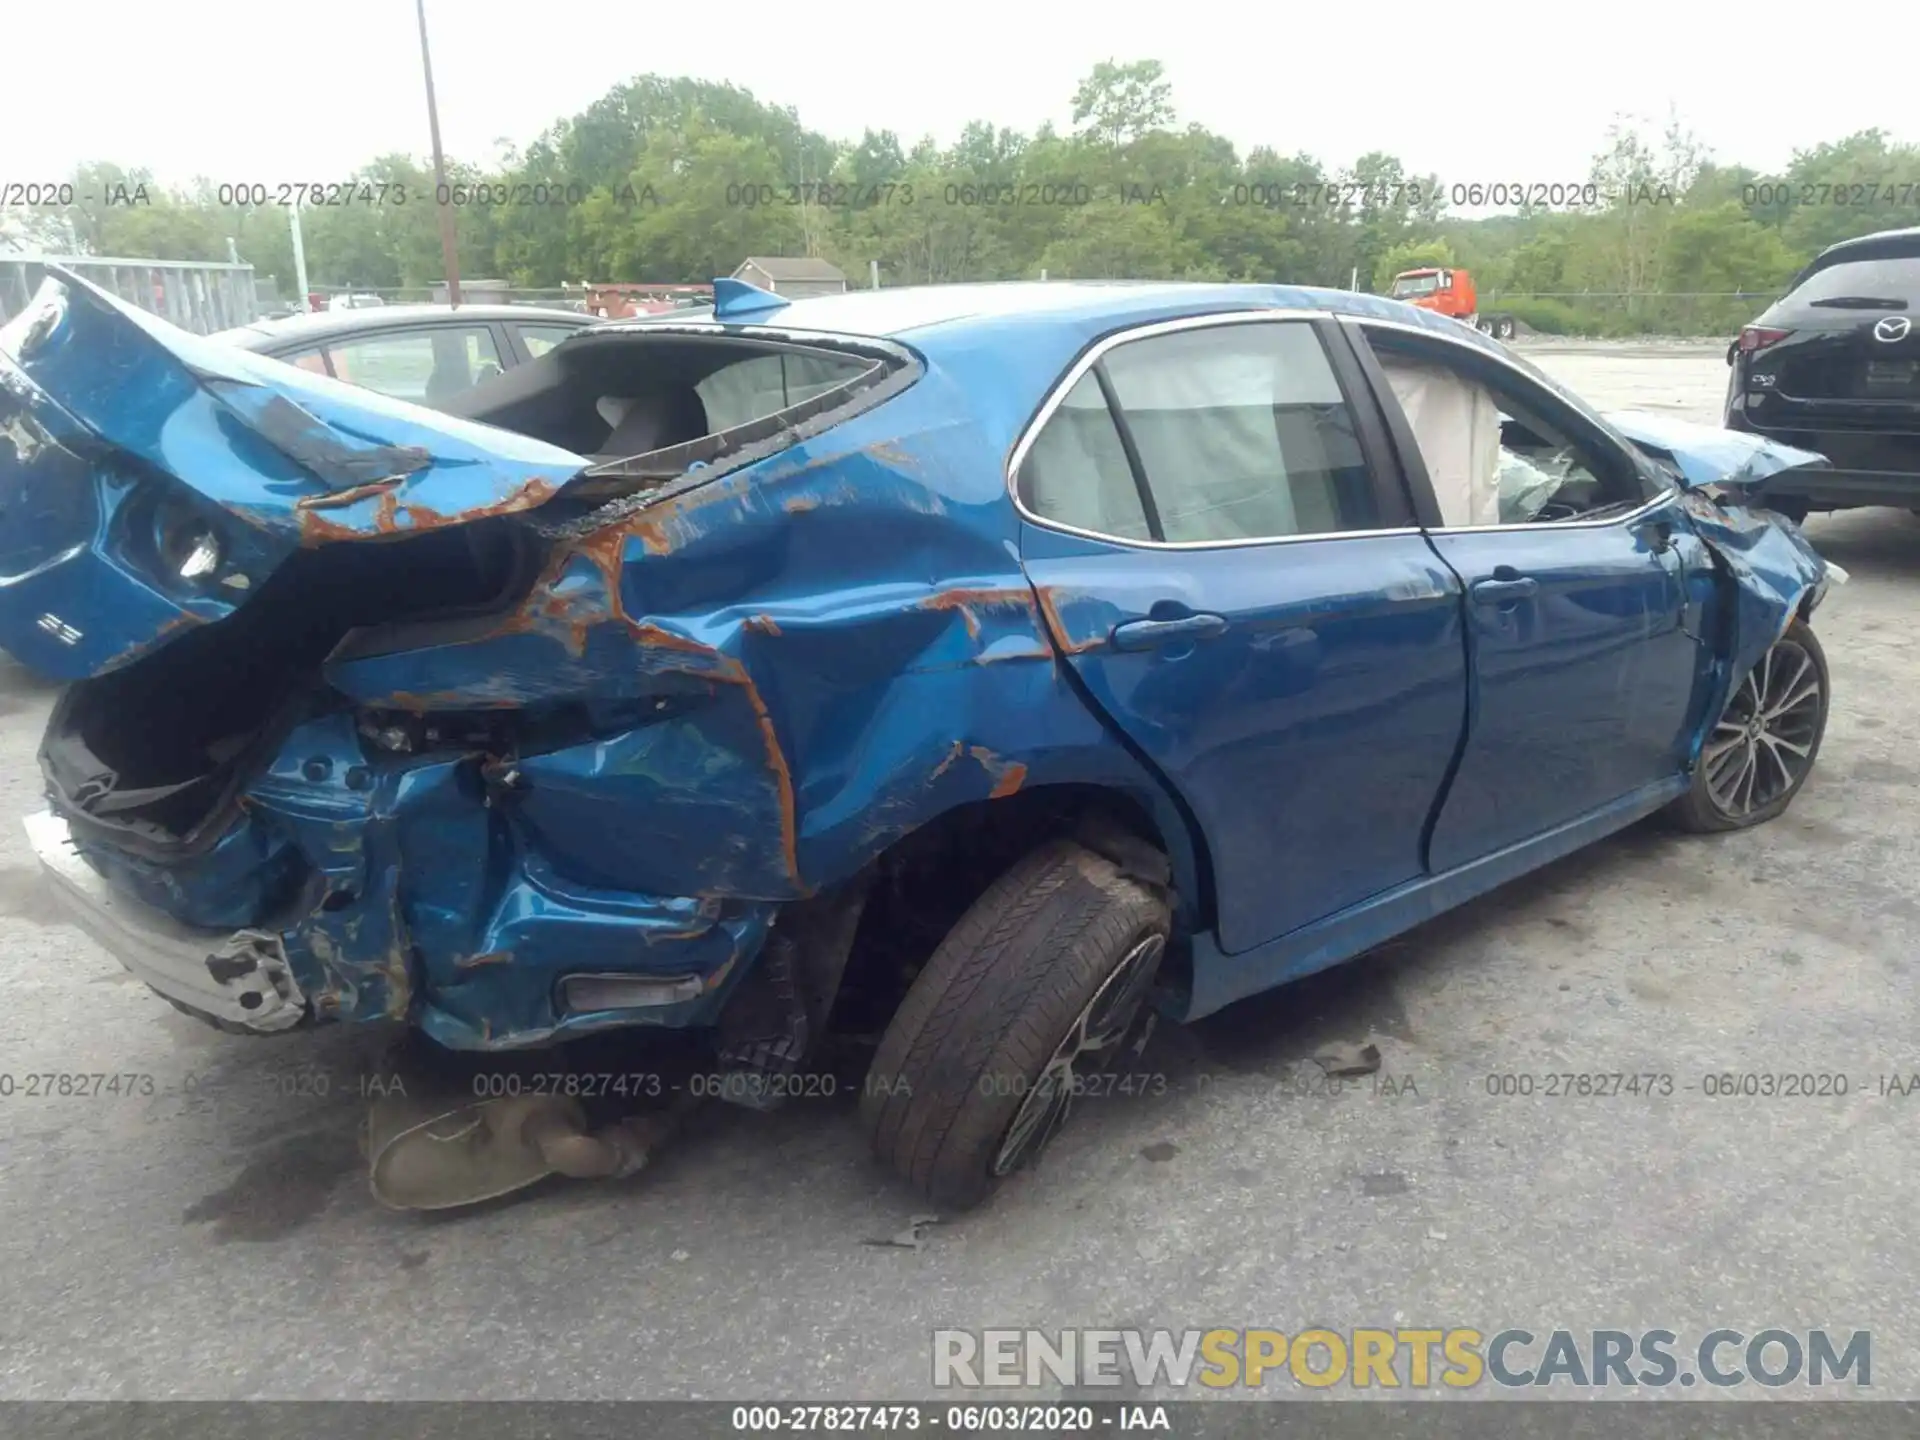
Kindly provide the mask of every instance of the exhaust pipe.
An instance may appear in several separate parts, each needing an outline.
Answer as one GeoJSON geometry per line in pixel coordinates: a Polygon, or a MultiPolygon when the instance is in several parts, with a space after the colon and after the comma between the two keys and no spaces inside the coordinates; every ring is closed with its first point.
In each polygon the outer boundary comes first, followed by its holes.
{"type": "Polygon", "coordinates": [[[394,1210],[442,1210],[480,1204],[533,1186],[553,1175],[584,1179],[624,1178],[640,1171],[660,1144],[677,1131],[692,1100],[683,1094],[665,1111],[626,1117],[593,1133],[577,1098],[543,1093],[477,1099],[441,1078],[409,1071],[388,1078],[369,1108],[365,1137],[371,1191],[378,1202],[394,1210]]]}

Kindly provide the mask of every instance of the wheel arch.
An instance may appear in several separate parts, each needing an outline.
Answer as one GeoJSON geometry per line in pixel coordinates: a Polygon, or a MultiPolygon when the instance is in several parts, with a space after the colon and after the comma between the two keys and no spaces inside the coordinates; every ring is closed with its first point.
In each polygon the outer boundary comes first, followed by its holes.
{"type": "Polygon", "coordinates": [[[961,802],[932,815],[893,841],[844,884],[860,887],[868,896],[841,982],[841,991],[887,993],[926,959],[945,932],[999,876],[1028,853],[1056,839],[1070,838],[1101,854],[1138,879],[1170,894],[1175,911],[1175,937],[1162,975],[1176,989],[1190,984],[1190,951],[1183,939],[1212,925],[1212,871],[1204,843],[1184,809],[1157,784],[1144,779],[1135,785],[1116,781],[1060,780],[1031,784],[1009,796],[961,802]]]}

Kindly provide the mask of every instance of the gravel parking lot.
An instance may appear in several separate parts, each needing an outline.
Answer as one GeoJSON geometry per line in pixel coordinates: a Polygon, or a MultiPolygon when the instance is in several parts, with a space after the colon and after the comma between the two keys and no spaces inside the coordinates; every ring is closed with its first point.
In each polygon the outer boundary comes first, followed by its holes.
{"type": "MultiPolygon", "coordinates": [[[[1820,766],[1787,817],[1754,832],[1702,840],[1644,825],[1427,926],[1372,957],[1184,1029],[1161,1027],[1141,1062],[1145,1093],[1089,1101],[1041,1166],[980,1213],[930,1229],[920,1249],[873,1245],[907,1227],[916,1203],[867,1159],[848,1097],[762,1116],[729,1109],[632,1182],[564,1186],[448,1220],[384,1213],[365,1190],[354,1085],[376,1042],[339,1031],[272,1041],[225,1037],[173,1013],[48,908],[17,825],[0,828],[0,1072],[127,1072],[153,1077],[151,1096],[0,1099],[0,1395],[11,1397],[907,1397],[929,1394],[933,1326],[1475,1326],[1479,1328],[1871,1329],[1875,1394],[1920,1399],[1920,1243],[1911,1178],[1920,1171],[1920,1098],[1880,1094],[1876,1077],[1920,1073],[1915,967],[1920,753],[1899,748],[1920,706],[1920,659],[1907,617],[1920,597],[1920,518],[1868,510],[1811,522],[1809,532],[1853,577],[1819,614],[1837,696],[1820,766]],[[1671,1074],[1672,1096],[1553,1099],[1491,1096],[1488,1076],[1565,1071],[1671,1074]],[[1729,1071],[1844,1075],[1845,1096],[1709,1099],[1701,1077],[1729,1071]],[[1330,1041],[1377,1043],[1390,1084],[1325,1093],[1310,1057],[1330,1041]],[[284,1082],[304,1064],[332,1078],[324,1097],[284,1082]]],[[[1596,404],[1713,420],[1726,376],[1719,347],[1533,344],[1528,353],[1596,404]]],[[[0,816],[32,809],[39,791],[34,751],[51,697],[12,677],[0,698],[0,816]]]]}

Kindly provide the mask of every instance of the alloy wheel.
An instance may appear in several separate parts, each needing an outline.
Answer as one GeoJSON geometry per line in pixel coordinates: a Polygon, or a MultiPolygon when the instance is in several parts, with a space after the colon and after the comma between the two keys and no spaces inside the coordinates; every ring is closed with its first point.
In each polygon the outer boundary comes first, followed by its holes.
{"type": "Polygon", "coordinates": [[[1780,800],[1801,782],[1811,765],[1823,704],[1820,671],[1808,651],[1793,639],[1784,638],[1774,644],[1732,697],[1703,749],[1707,791],[1715,807],[1731,819],[1741,819],[1780,800]]]}
{"type": "Polygon", "coordinates": [[[1120,1049],[1131,1030],[1152,983],[1165,945],[1165,936],[1156,934],[1144,937],[1105,980],[1077,1016],[1029,1088],[1021,1106],[1012,1119],[990,1170],[995,1177],[1008,1175],[1039,1153],[1065,1122],[1075,1094],[1086,1077],[1101,1072],[1120,1049]]]}

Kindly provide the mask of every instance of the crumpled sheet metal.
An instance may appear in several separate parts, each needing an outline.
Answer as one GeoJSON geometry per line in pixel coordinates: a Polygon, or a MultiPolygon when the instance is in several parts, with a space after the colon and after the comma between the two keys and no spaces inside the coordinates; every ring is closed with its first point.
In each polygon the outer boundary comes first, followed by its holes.
{"type": "Polygon", "coordinates": [[[177,329],[55,266],[35,302],[64,302],[64,319],[18,361],[0,356],[0,503],[9,513],[10,553],[0,556],[11,617],[54,616],[67,630],[56,641],[25,622],[11,625],[7,643],[24,662],[55,680],[77,680],[125,665],[167,644],[186,627],[223,619],[301,549],[343,541],[377,542],[541,507],[584,467],[584,459],[554,446],[449,416],[426,416],[413,406],[177,329]],[[148,508],[152,471],[176,480],[168,501],[217,538],[221,582],[202,590],[170,584],[128,555],[124,536],[158,522],[148,508]]]}
{"type": "Polygon", "coordinates": [[[1826,464],[1824,456],[1760,436],[1641,411],[1608,412],[1601,418],[1629,440],[1663,454],[1680,470],[1690,485],[1703,488],[1729,486],[1748,491],[1773,475],[1805,466],[1826,464]]]}
{"type": "MultiPolygon", "coordinates": [[[[1755,505],[1770,478],[1794,469],[1827,464],[1825,457],[1764,437],[1641,412],[1611,412],[1602,418],[1622,435],[1676,467],[1687,482],[1686,510],[1732,593],[1729,627],[1707,715],[1717,715],[1729,696],[1795,618],[1808,613],[1833,578],[1845,580],[1845,573],[1825,562],[1794,520],[1755,505]]],[[[1691,760],[1696,762],[1707,731],[1695,736],[1691,760]]]]}
{"type": "MultiPolygon", "coordinates": [[[[1685,505],[1700,537],[1712,553],[1733,594],[1726,647],[1716,670],[1715,694],[1706,713],[1717,716],[1729,696],[1758,663],[1794,619],[1807,613],[1828,584],[1830,568],[1792,520],[1773,512],[1715,500],[1709,493],[1690,491],[1685,505]]],[[[1690,762],[1697,761],[1708,730],[1705,726],[1694,738],[1690,762]]]]}
{"type": "Polygon", "coordinates": [[[383,654],[350,642],[327,667],[328,681],[364,709],[442,715],[590,713],[610,717],[512,758],[517,784],[505,797],[481,783],[481,752],[382,753],[341,713],[302,726],[247,797],[247,818],[214,851],[167,881],[220,908],[221,922],[279,898],[247,885],[243,858],[290,846],[320,878],[284,938],[301,984],[327,1014],[354,1019],[407,1015],[438,1042],[464,1050],[520,1046],[611,1023],[710,1024],[751,964],[782,905],[850,877],[897,839],[956,805],[1004,799],[1038,783],[1087,782],[1126,791],[1173,826],[1166,795],[1099,723],[1056,666],[1043,612],[1073,598],[1036,595],[1020,568],[998,467],[936,399],[918,427],[909,393],[882,424],[859,419],[749,470],[559,536],[541,578],[513,611],[485,622],[405,627],[405,649],[383,654]],[[701,978],[700,998],[633,1013],[562,1014],[554,980],[569,971],[701,978]]]}
{"type": "Polygon", "coordinates": [[[286,545],[313,544],[340,538],[376,538],[535,507],[581,468],[580,456],[536,440],[441,414],[424,424],[413,406],[204,337],[187,334],[57,266],[48,269],[69,292],[67,340],[23,365],[28,377],[110,445],[180,479],[187,488],[286,545]]]}

